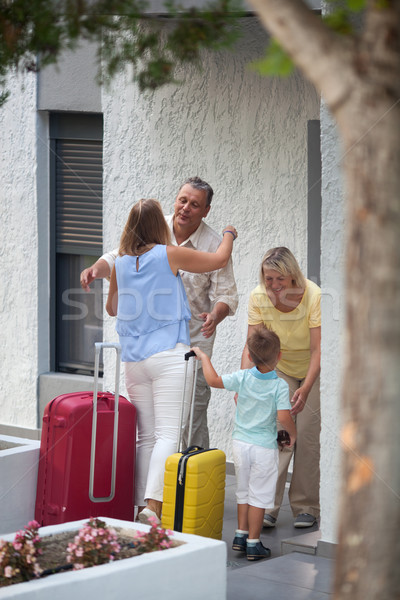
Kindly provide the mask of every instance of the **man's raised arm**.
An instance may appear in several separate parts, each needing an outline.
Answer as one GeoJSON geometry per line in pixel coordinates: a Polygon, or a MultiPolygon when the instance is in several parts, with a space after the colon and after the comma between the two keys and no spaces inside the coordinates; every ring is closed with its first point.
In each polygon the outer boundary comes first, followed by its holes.
{"type": "Polygon", "coordinates": [[[103,255],[92,265],[81,272],[80,277],[80,282],[81,286],[84,290],[88,292],[90,290],[89,286],[95,279],[104,278],[110,279],[109,278],[116,258],[118,254],[118,248],[110,252],[103,255]]]}

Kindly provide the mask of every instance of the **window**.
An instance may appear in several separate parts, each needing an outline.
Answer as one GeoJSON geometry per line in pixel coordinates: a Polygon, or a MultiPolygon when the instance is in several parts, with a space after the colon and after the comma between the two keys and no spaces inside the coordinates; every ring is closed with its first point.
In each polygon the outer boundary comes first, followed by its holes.
{"type": "Polygon", "coordinates": [[[51,159],[51,191],[52,247],[51,264],[53,297],[52,302],[52,370],[80,374],[93,374],[94,358],[94,342],[102,340],[102,282],[96,279],[89,294],[80,289],[80,272],[94,262],[102,253],[102,115],[54,113],[50,117],[51,159]]]}

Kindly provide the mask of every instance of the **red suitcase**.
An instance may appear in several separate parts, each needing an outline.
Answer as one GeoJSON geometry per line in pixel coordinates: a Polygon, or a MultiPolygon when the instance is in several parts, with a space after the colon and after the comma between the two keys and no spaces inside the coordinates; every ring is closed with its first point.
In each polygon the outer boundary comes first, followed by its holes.
{"type": "Polygon", "coordinates": [[[65,394],[57,397],[46,406],[43,418],[35,511],[35,519],[42,525],[50,525],[97,516],[106,516],[134,521],[134,477],[136,438],[136,409],[125,397],[119,395],[119,371],[121,350],[119,344],[96,343],[94,391],[65,394]],[[100,349],[113,347],[117,350],[115,394],[98,392],[98,373],[100,349]]]}

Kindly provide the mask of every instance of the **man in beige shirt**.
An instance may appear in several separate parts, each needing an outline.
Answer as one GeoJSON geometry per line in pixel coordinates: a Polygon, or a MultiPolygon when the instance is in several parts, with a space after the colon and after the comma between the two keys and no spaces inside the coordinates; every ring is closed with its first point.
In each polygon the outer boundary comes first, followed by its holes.
{"type": "MultiPolygon", "coordinates": [[[[190,324],[191,345],[199,346],[207,355],[211,357],[217,326],[226,316],[235,314],[238,303],[238,298],[231,258],[228,265],[220,270],[202,274],[196,274],[180,271],[192,314],[190,324]]],[[[171,232],[172,244],[191,248],[207,252],[215,252],[221,241],[221,237],[203,221],[210,211],[213,192],[211,186],[197,177],[192,177],[184,182],[179,191],[174,206],[174,214],[166,217],[171,232]]],[[[207,423],[207,410],[211,392],[204,378],[203,372],[199,368],[196,391],[191,444],[209,448],[209,435],[207,423]]],[[[87,290],[90,283],[97,278],[109,277],[116,257],[118,253],[117,249],[112,252],[104,254],[96,263],[81,273],[81,286],[87,290]]],[[[184,436],[184,446],[188,443],[186,430],[184,436]]]]}

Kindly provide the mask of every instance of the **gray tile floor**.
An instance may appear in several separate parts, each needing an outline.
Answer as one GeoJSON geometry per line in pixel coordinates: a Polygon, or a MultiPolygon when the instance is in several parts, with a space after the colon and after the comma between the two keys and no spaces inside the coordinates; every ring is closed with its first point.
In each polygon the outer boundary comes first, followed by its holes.
{"type": "Polygon", "coordinates": [[[236,524],[235,476],[227,475],[223,535],[223,539],[227,544],[228,551],[227,574],[227,600],[329,600],[332,596],[331,589],[334,561],[314,555],[295,552],[281,556],[281,541],[290,538],[317,530],[318,526],[302,530],[293,528],[293,519],[286,492],[276,527],[269,529],[264,528],[261,535],[261,539],[264,545],[271,549],[272,555],[270,559],[250,563],[245,556],[232,550],[231,546],[236,524]]]}

